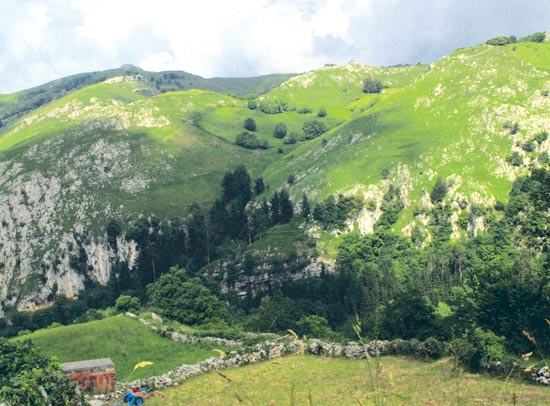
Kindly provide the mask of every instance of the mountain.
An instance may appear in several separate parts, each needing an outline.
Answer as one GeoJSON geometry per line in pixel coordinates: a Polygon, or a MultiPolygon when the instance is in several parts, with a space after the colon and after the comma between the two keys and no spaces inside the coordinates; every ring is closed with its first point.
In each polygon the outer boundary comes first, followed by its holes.
{"type": "Polygon", "coordinates": [[[103,71],[84,73],[69,76],[29,89],[7,95],[0,95],[0,129],[25,114],[52,101],[60,98],[74,91],[112,78],[124,76],[132,76],[147,82],[148,86],[135,90],[148,95],[152,95],[169,91],[196,89],[208,90],[235,94],[240,96],[248,94],[263,94],[294,75],[290,74],[274,74],[248,78],[212,78],[206,79],[200,76],[182,71],[174,71],[154,72],[146,71],[133,65],[124,65],[119,68],[103,71]]]}
{"type": "Polygon", "coordinates": [[[276,75],[251,79],[206,79],[178,72],[155,74],[132,67],[64,79],[43,86],[44,93],[66,87],[47,103],[24,104],[19,111],[13,107],[35,90],[0,97],[4,125],[0,139],[0,310],[8,308],[30,309],[51,301],[57,294],[76,295],[91,281],[107,284],[118,260],[134,270],[142,253],[135,240],[126,237],[127,228],[113,236],[106,227],[113,218],[130,224],[140,217],[150,222],[184,216],[193,204],[211,205],[220,194],[223,175],[241,163],[247,167],[253,179],[261,175],[270,188],[258,197],[258,201],[285,185],[297,208],[304,192],[314,204],[334,195],[356,196],[362,207],[347,219],[347,226],[328,233],[311,228],[310,235],[317,236],[321,255],[330,262],[334,235],[354,228],[368,234],[390,209],[388,202],[394,201],[400,207],[390,225],[395,232],[410,235],[417,229],[426,243],[432,237],[426,227],[430,220],[431,192],[439,177],[446,186],[442,197],[450,208],[454,238],[478,233],[484,228],[483,209],[507,198],[513,180],[530,166],[544,166],[550,143],[537,134],[549,130],[550,44],[526,42],[501,46],[482,45],[461,49],[428,66],[369,67],[353,62],[340,66],[328,65],[320,69],[292,77],[276,75]],[[247,118],[255,119],[257,143],[268,142],[269,149],[245,148],[234,143],[247,118]],[[363,93],[363,79],[380,80],[384,86],[382,93],[363,93]],[[315,119],[329,129],[319,136],[303,133],[315,119]],[[281,139],[273,136],[276,125],[285,123],[290,134],[281,139]],[[219,92],[262,94],[254,99],[219,92]],[[462,215],[471,217],[466,230],[458,225],[462,215]],[[295,135],[296,143],[287,141],[295,135]]]}

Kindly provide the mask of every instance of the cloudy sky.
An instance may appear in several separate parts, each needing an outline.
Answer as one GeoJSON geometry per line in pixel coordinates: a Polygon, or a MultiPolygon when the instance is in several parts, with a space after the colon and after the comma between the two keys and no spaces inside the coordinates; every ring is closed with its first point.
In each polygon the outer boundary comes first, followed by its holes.
{"type": "Polygon", "coordinates": [[[387,65],[433,61],[459,47],[472,45],[501,34],[522,36],[535,31],[550,31],[550,0],[229,0],[0,0],[0,93],[7,93],[40,84],[69,74],[113,68],[129,62],[148,70],[183,70],[206,77],[219,76],[250,76],[278,72],[302,72],[319,67],[326,63],[344,63],[352,59],[366,64],[387,65]]]}

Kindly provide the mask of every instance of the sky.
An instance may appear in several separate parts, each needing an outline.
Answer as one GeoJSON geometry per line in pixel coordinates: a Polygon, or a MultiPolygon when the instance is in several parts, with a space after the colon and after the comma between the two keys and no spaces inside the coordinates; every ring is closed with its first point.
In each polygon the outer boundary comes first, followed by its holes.
{"type": "Polygon", "coordinates": [[[9,93],[72,74],[114,68],[130,63],[152,71],[181,70],[207,77],[246,77],[272,73],[298,73],[318,68],[327,63],[341,64],[353,60],[366,64],[382,66],[431,62],[461,47],[475,45],[497,35],[524,35],[538,31],[550,31],[550,0],[229,0],[0,0],[0,93],[9,93]]]}

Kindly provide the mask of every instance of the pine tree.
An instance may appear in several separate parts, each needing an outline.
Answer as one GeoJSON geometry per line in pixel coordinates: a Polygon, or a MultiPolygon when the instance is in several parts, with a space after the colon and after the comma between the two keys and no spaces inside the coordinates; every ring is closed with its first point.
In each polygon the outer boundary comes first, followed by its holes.
{"type": "Polygon", "coordinates": [[[275,192],[272,197],[270,201],[271,211],[271,224],[278,224],[280,221],[280,212],[279,193],[275,192]]]}
{"type": "Polygon", "coordinates": [[[292,218],[294,213],[293,206],[288,193],[286,189],[282,189],[279,193],[280,217],[279,221],[282,223],[289,223],[292,218]]]}
{"type": "Polygon", "coordinates": [[[304,193],[302,198],[301,207],[301,213],[303,217],[307,219],[309,217],[311,210],[309,202],[306,194],[304,193]]]}
{"type": "Polygon", "coordinates": [[[257,178],[256,178],[254,182],[254,191],[256,195],[260,195],[265,189],[265,185],[262,177],[261,176],[257,178]]]}

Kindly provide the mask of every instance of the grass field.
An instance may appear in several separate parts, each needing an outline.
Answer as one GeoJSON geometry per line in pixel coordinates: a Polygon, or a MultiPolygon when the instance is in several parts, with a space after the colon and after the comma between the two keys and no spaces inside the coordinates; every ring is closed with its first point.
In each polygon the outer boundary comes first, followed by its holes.
{"type": "Polygon", "coordinates": [[[87,323],[41,330],[17,339],[29,339],[46,354],[54,356],[61,362],[65,362],[110,357],[115,364],[115,372],[119,381],[132,380],[162,374],[182,364],[193,364],[216,355],[213,349],[229,350],[227,348],[193,344],[175,343],[169,339],[161,337],[134,319],[120,315],[87,323]],[[152,361],[153,365],[132,372],[133,366],[142,361],[152,361]]]}
{"type": "MultiPolygon", "coordinates": [[[[374,405],[376,400],[370,385],[367,361],[354,361],[308,356],[294,356],[236,369],[222,371],[223,376],[215,372],[193,378],[177,387],[165,389],[166,398],[152,398],[147,400],[148,406],[171,406],[192,405],[197,406],[228,405],[306,405],[329,406],[374,405]]],[[[396,405],[547,405],[550,400],[550,392],[548,388],[492,378],[487,376],[468,374],[457,375],[453,371],[452,361],[448,359],[432,362],[425,362],[393,357],[382,357],[381,364],[379,404],[396,405]],[[384,402],[385,393],[389,394],[384,402]]]]}

